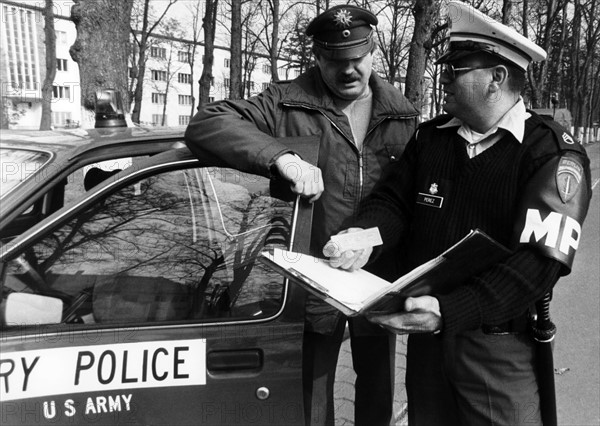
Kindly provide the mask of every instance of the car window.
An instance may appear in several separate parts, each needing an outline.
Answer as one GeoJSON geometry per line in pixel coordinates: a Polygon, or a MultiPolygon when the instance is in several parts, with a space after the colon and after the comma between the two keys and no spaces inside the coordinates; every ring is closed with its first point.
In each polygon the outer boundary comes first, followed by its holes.
{"type": "Polygon", "coordinates": [[[96,202],[67,221],[8,263],[4,278],[3,299],[13,293],[31,293],[48,296],[63,301],[61,322],[89,324],[118,323],[152,323],[169,321],[232,320],[267,317],[279,312],[284,299],[283,278],[255,260],[264,248],[288,247],[294,205],[269,196],[269,180],[230,169],[214,168],[190,168],[161,173],[135,182],[96,202]]]}
{"type": "Polygon", "coordinates": [[[0,148],[0,162],[2,173],[2,181],[0,187],[0,198],[7,194],[42,167],[51,157],[50,153],[40,151],[14,148],[0,148]]]}
{"type": "MultiPolygon", "coordinates": [[[[38,199],[29,201],[30,205],[24,205],[25,209],[4,229],[0,231],[0,238],[4,241],[8,241],[36,224],[53,213],[64,205],[68,205],[87,191],[106,180],[112,177],[118,172],[140,162],[149,157],[149,155],[132,157],[122,157],[87,165],[76,170],[50,188],[38,199]]],[[[35,167],[21,161],[21,168],[34,171],[35,167]]],[[[3,159],[2,167],[12,171],[11,166],[6,164],[3,159]]],[[[24,180],[21,178],[15,185],[24,180]]],[[[38,175],[35,179],[41,179],[38,175]]]]}

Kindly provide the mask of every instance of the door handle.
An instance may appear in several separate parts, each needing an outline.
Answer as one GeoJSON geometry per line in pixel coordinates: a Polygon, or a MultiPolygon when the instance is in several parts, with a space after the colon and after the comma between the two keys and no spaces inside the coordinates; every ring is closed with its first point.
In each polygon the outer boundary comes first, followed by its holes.
{"type": "Polygon", "coordinates": [[[207,371],[215,373],[224,373],[238,371],[243,371],[258,370],[262,368],[263,362],[263,354],[261,349],[249,349],[247,350],[217,351],[212,351],[207,354],[207,371]]]}

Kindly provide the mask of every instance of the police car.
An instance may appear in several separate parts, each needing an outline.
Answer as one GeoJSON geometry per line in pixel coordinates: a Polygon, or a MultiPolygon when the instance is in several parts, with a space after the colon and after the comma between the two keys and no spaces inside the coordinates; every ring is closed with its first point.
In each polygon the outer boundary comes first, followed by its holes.
{"type": "MultiPolygon", "coordinates": [[[[0,395],[2,424],[304,424],[301,387],[301,351],[304,293],[257,260],[262,251],[277,247],[302,251],[308,247],[311,211],[307,204],[283,195],[269,179],[215,166],[192,156],[183,143],[183,129],[108,128],[104,129],[37,132],[2,131],[2,190],[0,202],[0,269],[1,307],[0,395]]],[[[304,156],[316,155],[316,150],[308,146],[304,156]]]]}

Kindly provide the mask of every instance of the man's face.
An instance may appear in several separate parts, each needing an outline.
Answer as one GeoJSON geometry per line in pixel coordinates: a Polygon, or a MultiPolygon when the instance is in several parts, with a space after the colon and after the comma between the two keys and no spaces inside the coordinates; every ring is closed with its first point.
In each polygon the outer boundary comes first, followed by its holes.
{"type": "Polygon", "coordinates": [[[455,70],[453,78],[445,64],[440,80],[443,86],[444,96],[444,102],[443,109],[448,113],[467,122],[470,117],[477,116],[487,107],[486,103],[491,102],[488,98],[488,86],[491,81],[491,69],[484,61],[478,60],[476,56],[469,56],[469,57],[459,60],[450,64],[455,70]]]}
{"type": "Polygon", "coordinates": [[[368,84],[372,69],[373,53],[369,53],[364,56],[356,59],[346,60],[330,60],[325,58],[321,55],[317,56],[316,61],[321,72],[322,77],[328,87],[336,97],[346,100],[353,100],[358,98],[367,92],[368,84]]]}

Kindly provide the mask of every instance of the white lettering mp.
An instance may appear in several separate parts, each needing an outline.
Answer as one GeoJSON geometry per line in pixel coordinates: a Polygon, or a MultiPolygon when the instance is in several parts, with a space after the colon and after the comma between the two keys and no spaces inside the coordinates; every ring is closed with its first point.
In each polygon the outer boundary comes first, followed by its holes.
{"type": "Polygon", "coordinates": [[[542,219],[540,211],[536,209],[528,209],[525,224],[519,240],[520,243],[526,243],[530,242],[532,235],[536,242],[541,240],[545,237],[544,244],[549,247],[556,248],[561,252],[568,256],[570,248],[577,250],[581,234],[581,225],[571,217],[565,216],[557,212],[552,212],[544,219],[542,219]]]}

